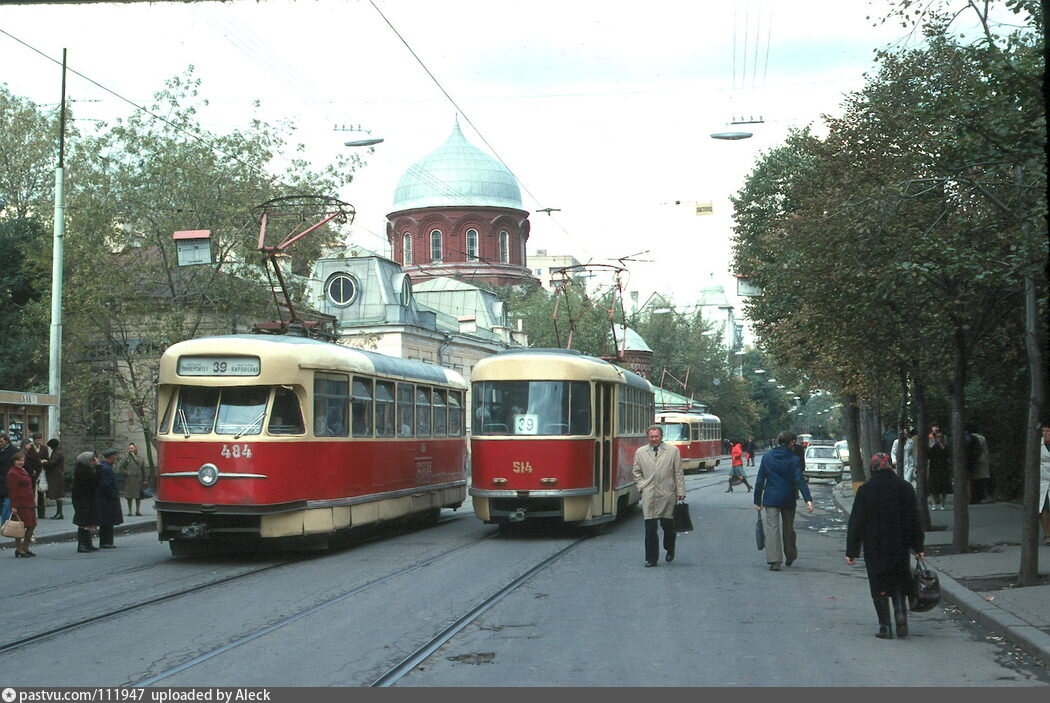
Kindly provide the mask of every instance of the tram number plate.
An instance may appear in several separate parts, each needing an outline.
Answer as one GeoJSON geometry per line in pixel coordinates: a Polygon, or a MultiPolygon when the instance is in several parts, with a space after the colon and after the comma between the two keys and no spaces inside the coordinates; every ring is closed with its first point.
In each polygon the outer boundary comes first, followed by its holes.
{"type": "Polygon", "coordinates": [[[416,459],[415,465],[416,467],[416,483],[426,483],[430,481],[432,474],[432,459],[426,458],[428,459],[416,459]]]}
{"type": "Polygon", "coordinates": [[[530,462],[524,461],[516,461],[512,463],[512,469],[513,473],[521,474],[522,473],[533,473],[533,468],[530,462]]]}
{"type": "Polygon", "coordinates": [[[229,445],[223,444],[220,454],[225,458],[252,458],[252,451],[249,444],[235,444],[231,446],[229,445]]]}
{"type": "Polygon", "coordinates": [[[538,416],[534,414],[519,414],[514,416],[515,432],[516,435],[534,435],[538,434],[538,416]]]}

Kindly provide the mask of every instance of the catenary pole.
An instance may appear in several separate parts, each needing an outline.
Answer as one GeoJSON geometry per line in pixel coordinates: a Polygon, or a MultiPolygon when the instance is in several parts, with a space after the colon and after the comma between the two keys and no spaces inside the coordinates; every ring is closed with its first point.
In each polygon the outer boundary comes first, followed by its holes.
{"type": "Polygon", "coordinates": [[[55,405],[48,406],[48,427],[51,438],[57,438],[60,433],[61,405],[61,366],[62,316],[64,237],[64,134],[66,111],[66,79],[67,51],[64,47],[62,65],[62,92],[60,106],[59,133],[59,155],[55,175],[55,198],[53,242],[51,320],[49,350],[49,394],[56,397],[55,405]]]}

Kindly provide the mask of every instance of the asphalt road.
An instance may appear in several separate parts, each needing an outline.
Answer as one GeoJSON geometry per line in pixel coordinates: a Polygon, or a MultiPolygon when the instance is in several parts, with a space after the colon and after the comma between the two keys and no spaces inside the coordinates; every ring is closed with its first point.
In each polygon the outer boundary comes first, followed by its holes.
{"type": "Polygon", "coordinates": [[[578,530],[525,530],[508,536],[478,522],[468,510],[445,511],[443,524],[431,528],[389,532],[330,552],[290,558],[284,554],[176,559],[150,533],[120,538],[117,550],[83,556],[63,544],[38,545],[39,558],[9,563],[4,571],[5,597],[0,600],[0,665],[5,685],[316,686],[368,686],[470,610],[534,567],[540,568],[393,683],[399,686],[1037,686],[1050,683],[1046,670],[948,607],[912,617],[910,638],[879,641],[863,568],[843,564],[844,523],[827,486],[813,484],[819,510],[798,517],[800,557],[793,567],[770,573],[753,540],[755,513],[747,492],[725,493],[725,471],[687,477],[696,532],[680,536],[677,560],[654,569],[643,568],[641,513],[637,511],[592,538],[578,530]],[[46,637],[5,649],[1,646],[50,632],[46,637]]]}

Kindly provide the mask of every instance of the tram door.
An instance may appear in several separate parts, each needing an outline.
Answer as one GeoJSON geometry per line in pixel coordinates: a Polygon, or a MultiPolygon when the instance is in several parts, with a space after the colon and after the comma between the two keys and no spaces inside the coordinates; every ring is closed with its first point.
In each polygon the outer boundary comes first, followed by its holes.
{"type": "Polygon", "coordinates": [[[613,428],[614,385],[606,383],[597,383],[595,387],[596,393],[595,403],[596,411],[595,431],[596,430],[594,478],[598,492],[594,506],[595,515],[611,514],[613,507],[612,485],[613,445],[612,439],[613,428]]]}

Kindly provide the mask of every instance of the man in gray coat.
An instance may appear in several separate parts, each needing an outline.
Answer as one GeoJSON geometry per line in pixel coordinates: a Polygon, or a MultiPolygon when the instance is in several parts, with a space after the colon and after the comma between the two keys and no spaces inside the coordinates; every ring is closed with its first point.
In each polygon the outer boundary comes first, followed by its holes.
{"type": "Polygon", "coordinates": [[[666,562],[674,560],[676,535],[673,525],[673,512],[676,501],[685,499],[685,484],[678,447],[662,442],[662,428],[652,425],[647,431],[648,445],[640,447],[634,455],[633,475],[640,492],[645,526],[645,567],[654,567],[658,565],[659,542],[657,528],[658,521],[663,533],[663,542],[666,553],[666,562]]]}

